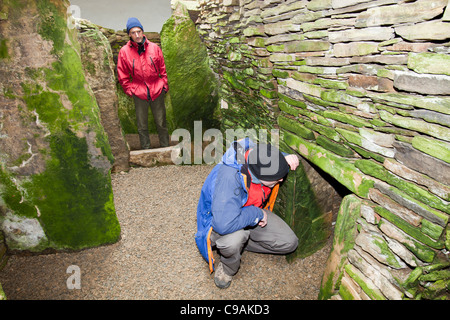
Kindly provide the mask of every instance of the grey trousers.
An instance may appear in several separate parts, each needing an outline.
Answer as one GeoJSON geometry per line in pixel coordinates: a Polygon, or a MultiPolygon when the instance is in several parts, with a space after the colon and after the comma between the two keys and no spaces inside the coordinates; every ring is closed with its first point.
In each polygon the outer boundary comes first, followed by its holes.
{"type": "Polygon", "coordinates": [[[150,141],[148,129],[148,108],[150,104],[150,106],[154,119],[159,138],[160,143],[160,147],[169,147],[169,137],[166,120],[166,112],[164,100],[165,94],[164,90],[154,101],[148,101],[140,99],[133,95],[135,106],[138,132],[141,146],[142,149],[150,149],[150,141]]]}
{"type": "Polygon", "coordinates": [[[239,230],[229,234],[223,235],[218,234],[213,230],[211,234],[211,242],[218,250],[225,273],[231,276],[236,274],[240,266],[241,257],[243,250],[260,253],[281,254],[287,254],[292,252],[298,247],[298,238],[289,226],[279,216],[267,210],[268,214],[267,226],[263,227],[258,226],[239,230]]]}

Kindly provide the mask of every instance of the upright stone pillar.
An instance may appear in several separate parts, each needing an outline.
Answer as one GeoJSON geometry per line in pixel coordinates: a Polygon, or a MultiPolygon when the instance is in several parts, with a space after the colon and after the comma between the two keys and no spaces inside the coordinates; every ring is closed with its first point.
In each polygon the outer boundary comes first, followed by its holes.
{"type": "Polygon", "coordinates": [[[0,207],[0,226],[5,235],[7,246],[12,250],[42,251],[46,249],[79,249],[116,242],[120,235],[120,227],[115,212],[110,176],[113,158],[106,134],[100,123],[99,110],[92,92],[85,78],[80,58],[80,46],[77,39],[76,31],[67,20],[67,1],[49,0],[18,0],[2,2],[0,9],[0,207]]]}

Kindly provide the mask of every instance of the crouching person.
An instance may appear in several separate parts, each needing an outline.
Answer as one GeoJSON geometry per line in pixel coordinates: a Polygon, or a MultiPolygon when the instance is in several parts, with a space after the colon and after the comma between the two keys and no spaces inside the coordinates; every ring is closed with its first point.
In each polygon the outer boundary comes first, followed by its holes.
{"type": "Polygon", "coordinates": [[[215,166],[205,181],[202,188],[197,209],[197,231],[195,239],[200,252],[208,263],[211,272],[215,271],[214,278],[215,284],[220,288],[228,288],[233,277],[238,271],[240,264],[242,251],[246,250],[259,253],[280,254],[287,254],[292,252],[297,248],[298,239],[289,226],[279,217],[272,212],[279,186],[290,170],[295,170],[300,163],[296,155],[283,155],[276,147],[265,144],[256,144],[247,138],[233,143],[224,155],[221,162],[215,166]],[[213,247],[217,248],[220,258],[219,264],[215,267],[212,251],[213,247]]]}

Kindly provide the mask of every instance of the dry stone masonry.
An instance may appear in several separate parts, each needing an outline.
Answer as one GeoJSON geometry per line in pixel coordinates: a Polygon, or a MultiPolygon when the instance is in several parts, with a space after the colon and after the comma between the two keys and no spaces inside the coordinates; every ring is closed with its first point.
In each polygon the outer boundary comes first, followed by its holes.
{"type": "Polygon", "coordinates": [[[208,49],[214,71],[221,77],[222,128],[279,128],[281,132],[281,145],[291,151],[295,151],[310,163],[330,175],[350,191],[341,204],[335,227],[333,247],[323,279],[320,299],[448,299],[450,282],[450,232],[449,223],[450,205],[450,6],[447,0],[419,0],[413,1],[391,0],[200,0],[198,8],[197,28],[208,49]]]}

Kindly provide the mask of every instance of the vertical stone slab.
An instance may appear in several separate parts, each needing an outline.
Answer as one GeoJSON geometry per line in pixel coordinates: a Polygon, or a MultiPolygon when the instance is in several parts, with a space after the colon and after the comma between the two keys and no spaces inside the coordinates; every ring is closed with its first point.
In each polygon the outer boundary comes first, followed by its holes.
{"type": "Polygon", "coordinates": [[[299,239],[299,244],[297,250],[288,256],[288,260],[292,261],[296,257],[304,258],[312,254],[322,248],[326,243],[331,234],[333,217],[333,210],[335,205],[340,202],[340,198],[330,184],[319,175],[305,160],[301,159],[299,167],[295,171],[291,171],[280,188],[276,203],[274,207],[274,212],[285,220],[291,227],[299,239]]]}
{"type": "Polygon", "coordinates": [[[76,37],[76,29],[68,27],[67,2],[44,0],[23,0],[2,4],[7,18],[0,20],[0,37],[7,44],[0,58],[0,85],[4,94],[0,95],[0,149],[1,153],[0,186],[0,220],[9,249],[39,251],[49,248],[58,249],[80,249],[116,242],[120,236],[120,227],[115,211],[110,176],[111,163],[113,159],[106,134],[100,122],[99,110],[92,92],[85,79],[80,58],[80,47],[76,37]],[[35,226],[23,242],[11,242],[12,233],[4,230],[13,222],[35,226]],[[33,242],[27,241],[37,238],[39,242],[33,242]]]}
{"type": "Polygon", "coordinates": [[[218,86],[217,81],[210,67],[205,45],[202,42],[192,21],[186,8],[182,3],[178,3],[171,17],[164,23],[161,33],[161,45],[164,55],[168,77],[169,89],[173,110],[175,127],[193,130],[194,125],[194,121],[202,120],[204,129],[215,127],[217,124],[214,114],[218,109],[219,105],[218,90],[218,86]]]}
{"type": "Polygon", "coordinates": [[[361,200],[356,196],[352,194],[345,197],[344,198],[341,205],[336,222],[332,250],[326,264],[326,268],[323,275],[319,297],[320,300],[326,300],[335,294],[335,287],[343,273],[349,251],[354,247],[356,237],[358,233],[357,228],[357,220],[360,216],[361,204],[361,200]]]}
{"type": "Polygon", "coordinates": [[[115,66],[110,45],[107,39],[95,25],[86,20],[81,20],[78,35],[78,39],[81,46],[81,57],[86,79],[93,91],[100,110],[101,118],[101,122],[108,136],[108,139],[114,159],[114,163],[112,168],[112,172],[129,171],[129,150],[121,128],[118,113],[118,101],[115,72],[114,71],[115,66]]]}

